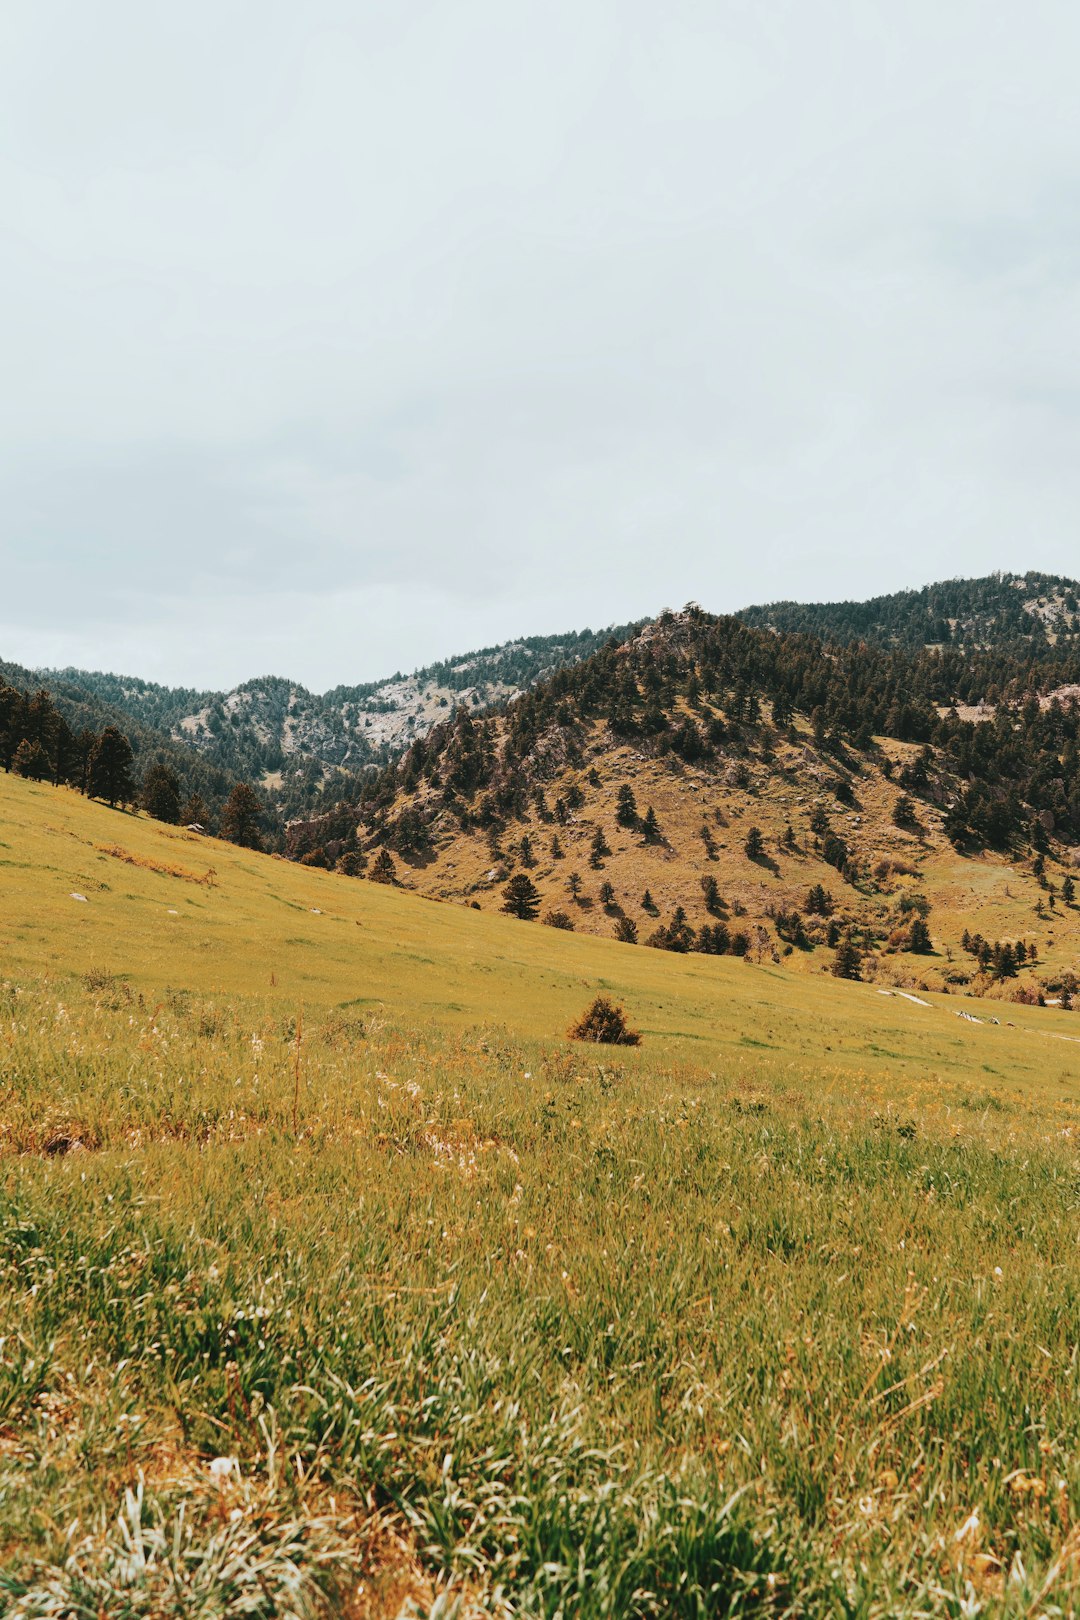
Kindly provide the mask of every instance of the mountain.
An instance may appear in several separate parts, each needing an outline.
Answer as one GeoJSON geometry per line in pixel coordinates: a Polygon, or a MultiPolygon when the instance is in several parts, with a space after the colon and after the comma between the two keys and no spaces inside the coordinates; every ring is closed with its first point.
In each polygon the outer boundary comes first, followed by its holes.
{"type": "Polygon", "coordinates": [[[733,949],[809,967],[836,966],[835,946],[850,934],[868,971],[899,983],[1012,990],[1018,954],[1027,993],[1052,992],[1078,966],[1080,916],[1071,906],[1074,848],[1080,841],[1080,648],[1068,637],[1017,658],[1002,648],[827,646],[809,635],[764,629],[689,607],[552,676],[500,711],[476,718],[461,707],[365,787],[358,807],[292,827],[289,853],[312,864],[330,864],[353,851],[353,870],[362,864],[430,896],[501,910],[510,877],[525,878],[536,891],[535,908],[557,925],[680,949],[733,949]],[[981,702],[985,719],[960,712],[981,702]]]}
{"type": "Polygon", "coordinates": [[[867,600],[812,604],[783,601],[744,609],[738,616],[747,624],[786,632],[808,634],[842,645],[859,639],[881,645],[916,648],[929,645],[1021,648],[1074,640],[1080,635],[1080,582],[1034,571],[1021,575],[1002,573],[971,580],[951,580],[867,600]]]}
{"type": "Polygon", "coordinates": [[[245,778],[261,786],[276,811],[285,818],[313,808],[323,793],[332,800],[358,788],[357,773],[386,762],[459,704],[474,710],[509,701],[552,672],[590,656],[610,638],[623,639],[637,627],[624,625],[597,632],[591,630],[517,640],[435,663],[406,676],[399,673],[374,683],[338,687],[321,695],[280,677],[255,678],[227,692],[167,687],[132,677],[70,669],[23,672],[27,679],[71,700],[86,702],[164,745],[195,752],[210,766],[232,779],[245,778]]]}
{"type": "Polygon", "coordinates": [[[184,798],[198,793],[214,812],[221,806],[238,777],[236,772],[197,751],[188,742],[158,725],[151,713],[143,714],[116,700],[110,684],[118,678],[82,676],[80,672],[41,672],[13,663],[0,661],[0,688],[6,686],[27,695],[45,689],[59,714],[76,735],[86,732],[98,733],[113,725],[127,736],[133,750],[135,775],[140,778],[149,765],[158,761],[170,766],[183,785],[184,798]]]}

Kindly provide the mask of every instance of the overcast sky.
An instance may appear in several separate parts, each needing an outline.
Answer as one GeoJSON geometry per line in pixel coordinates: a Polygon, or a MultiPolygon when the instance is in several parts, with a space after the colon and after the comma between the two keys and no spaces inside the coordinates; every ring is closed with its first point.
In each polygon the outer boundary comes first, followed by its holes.
{"type": "Polygon", "coordinates": [[[0,659],[117,669],[199,687],[281,672],[320,690],[505,638],[644,616],[694,597],[715,611],[773,598],[858,596],[1001,567],[1080,574],[1080,95],[1080,6],[1066,0],[392,0],[185,0],[3,0],[0,20],[0,659]]]}

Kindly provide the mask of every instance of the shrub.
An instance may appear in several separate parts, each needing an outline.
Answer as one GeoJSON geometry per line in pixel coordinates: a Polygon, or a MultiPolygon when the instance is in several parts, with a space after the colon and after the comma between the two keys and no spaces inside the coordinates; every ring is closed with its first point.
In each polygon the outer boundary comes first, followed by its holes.
{"type": "Polygon", "coordinates": [[[574,921],[566,911],[559,909],[553,909],[544,914],[541,920],[547,926],[566,931],[574,931],[574,921]]]}
{"type": "Polygon", "coordinates": [[[636,1045],[640,1043],[640,1033],[628,1027],[624,1010],[603,996],[597,996],[591,1005],[578,1021],[569,1028],[568,1035],[571,1039],[612,1045],[636,1045]]]}

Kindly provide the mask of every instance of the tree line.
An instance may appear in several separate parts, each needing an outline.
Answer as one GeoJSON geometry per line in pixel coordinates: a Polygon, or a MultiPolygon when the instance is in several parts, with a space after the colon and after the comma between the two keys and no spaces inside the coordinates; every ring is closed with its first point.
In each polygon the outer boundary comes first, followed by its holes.
{"type": "MultiPolygon", "coordinates": [[[[152,760],[139,776],[131,740],[116,725],[107,725],[99,732],[88,726],[75,732],[45,688],[29,693],[0,680],[0,764],[7,773],[56,786],[69,786],[114,808],[138,807],[164,823],[213,830],[213,815],[199,791],[184,793],[179,775],[164,759],[152,760]]],[[[217,831],[226,839],[249,848],[263,849],[267,839],[267,809],[254,788],[246,782],[234,784],[221,810],[217,831]]]]}

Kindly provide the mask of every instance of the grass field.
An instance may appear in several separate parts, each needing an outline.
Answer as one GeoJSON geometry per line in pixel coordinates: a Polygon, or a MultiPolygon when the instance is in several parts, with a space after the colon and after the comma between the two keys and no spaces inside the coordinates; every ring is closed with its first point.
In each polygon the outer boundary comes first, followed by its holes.
{"type": "Polygon", "coordinates": [[[0,776],[0,1612],[15,1616],[434,1615],[1064,1615],[1080,1602],[1080,1162],[1080,1088],[1073,1015],[927,995],[925,1004],[776,968],[619,947],[257,857],[0,776]],[[601,987],[623,1003],[644,1040],[637,1050],[573,1046],[561,1032],[601,987]]]}

